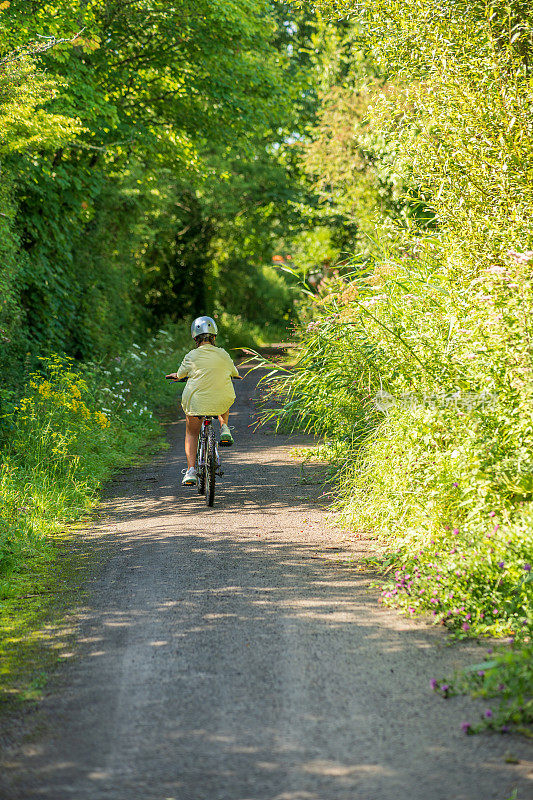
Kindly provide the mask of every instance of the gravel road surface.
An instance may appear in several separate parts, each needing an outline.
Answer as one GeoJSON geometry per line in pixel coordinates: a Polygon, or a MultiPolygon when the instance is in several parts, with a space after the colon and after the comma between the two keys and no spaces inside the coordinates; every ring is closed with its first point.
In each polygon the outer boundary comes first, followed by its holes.
{"type": "Polygon", "coordinates": [[[38,710],[28,716],[25,735],[7,749],[0,779],[1,800],[407,800],[507,800],[516,786],[519,800],[533,797],[531,747],[516,736],[464,736],[461,721],[478,719],[485,705],[458,697],[444,702],[429,691],[430,678],[449,675],[456,666],[484,657],[484,649],[474,644],[448,647],[442,631],[405,619],[378,606],[370,578],[349,565],[369,544],[327,525],[314,468],[307,467],[303,482],[299,463],[289,456],[295,440],[250,428],[254,379],[250,377],[236,387],[235,447],[223,451],[225,474],[219,485],[215,509],[208,509],[194,489],[181,487],[183,421],[168,424],[170,448],[147,466],[126,472],[111,487],[102,522],[83,535],[108,554],[88,586],[86,607],[80,611],[75,658],[66,658],[38,710]],[[509,752],[520,762],[508,764],[509,752]]]}

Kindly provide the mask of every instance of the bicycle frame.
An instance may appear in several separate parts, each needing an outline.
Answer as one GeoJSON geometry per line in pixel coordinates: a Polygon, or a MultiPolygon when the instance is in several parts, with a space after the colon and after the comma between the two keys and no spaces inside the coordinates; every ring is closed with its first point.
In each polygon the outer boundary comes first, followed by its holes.
{"type": "Polygon", "coordinates": [[[198,442],[196,462],[198,494],[205,494],[206,501],[208,506],[213,506],[215,494],[215,485],[216,475],[222,475],[220,458],[212,424],[212,417],[205,417],[202,421],[198,442]]]}
{"type": "MultiPolygon", "coordinates": [[[[196,469],[203,469],[205,466],[206,451],[208,431],[209,427],[212,426],[212,417],[205,417],[202,421],[201,430],[198,439],[196,469]]],[[[220,470],[221,464],[218,448],[215,439],[215,448],[217,472],[220,470]]]]}

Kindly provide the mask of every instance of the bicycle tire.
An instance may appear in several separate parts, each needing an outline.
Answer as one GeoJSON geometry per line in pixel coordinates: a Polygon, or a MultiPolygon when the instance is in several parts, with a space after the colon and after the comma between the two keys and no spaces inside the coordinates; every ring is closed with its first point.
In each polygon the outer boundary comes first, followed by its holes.
{"type": "Polygon", "coordinates": [[[206,478],[205,458],[202,459],[204,447],[204,438],[202,434],[200,434],[198,442],[197,454],[197,458],[196,462],[197,466],[197,485],[198,493],[201,495],[205,494],[206,478]],[[203,459],[204,463],[202,467],[201,464],[203,459]]]}
{"type": "Polygon", "coordinates": [[[207,435],[206,451],[205,458],[205,477],[206,481],[205,492],[207,505],[212,507],[214,505],[215,489],[215,474],[216,466],[215,443],[215,437],[213,427],[210,425],[207,435]]]}

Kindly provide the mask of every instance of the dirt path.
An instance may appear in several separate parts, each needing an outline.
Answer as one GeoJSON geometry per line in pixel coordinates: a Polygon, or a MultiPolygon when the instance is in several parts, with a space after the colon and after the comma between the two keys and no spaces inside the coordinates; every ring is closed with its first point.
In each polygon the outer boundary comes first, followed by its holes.
{"type": "Polygon", "coordinates": [[[29,720],[30,734],[22,745],[8,751],[0,779],[0,797],[4,800],[378,800],[506,800],[516,786],[520,800],[532,797],[532,765],[526,761],[528,744],[509,736],[465,737],[459,729],[462,719],[476,719],[484,706],[457,697],[444,703],[429,692],[429,681],[484,653],[474,645],[447,648],[441,631],[413,623],[379,608],[366,578],[339,563],[339,556],[357,548],[344,533],[327,528],[320,505],[307,497],[319,495],[320,487],[298,484],[298,464],[288,456],[292,444],[286,437],[250,432],[252,378],[238,386],[240,399],[234,419],[237,446],[223,453],[226,469],[213,511],[206,508],[194,490],[181,488],[183,422],[169,425],[170,450],[113,484],[104,522],[89,534],[97,545],[106,544],[110,555],[92,583],[78,638],[79,657],[66,662],[37,713],[29,720]],[[518,765],[504,761],[507,749],[521,758],[518,765]]]}

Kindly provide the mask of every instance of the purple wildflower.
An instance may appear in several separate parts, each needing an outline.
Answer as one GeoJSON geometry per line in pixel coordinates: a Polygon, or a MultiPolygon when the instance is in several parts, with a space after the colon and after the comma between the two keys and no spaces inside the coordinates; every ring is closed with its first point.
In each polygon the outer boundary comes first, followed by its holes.
{"type": "Polygon", "coordinates": [[[465,622],[462,626],[462,630],[466,632],[470,629],[470,625],[469,624],[465,622]]]}
{"type": "Polygon", "coordinates": [[[504,561],[500,561],[499,563],[498,561],[498,567],[503,569],[505,565],[505,562],[504,561]]]}
{"type": "Polygon", "coordinates": [[[492,718],[493,714],[492,710],[489,707],[484,713],[485,718],[489,719],[492,718]]]}
{"type": "Polygon", "coordinates": [[[471,729],[471,724],[467,722],[462,722],[461,725],[461,730],[466,734],[470,733],[471,729]]]}
{"type": "Polygon", "coordinates": [[[509,726],[504,724],[504,725],[501,726],[501,733],[504,734],[509,732],[510,730],[509,726]]]}
{"type": "Polygon", "coordinates": [[[524,564],[523,568],[526,572],[530,572],[531,570],[531,564],[527,563],[525,564],[524,564]]]}
{"type": "Polygon", "coordinates": [[[485,673],[485,671],[483,670],[479,670],[477,673],[478,676],[480,677],[484,677],[485,673]]]}
{"type": "Polygon", "coordinates": [[[436,679],[432,678],[430,682],[431,689],[434,690],[437,688],[438,688],[438,683],[436,679]]]}

